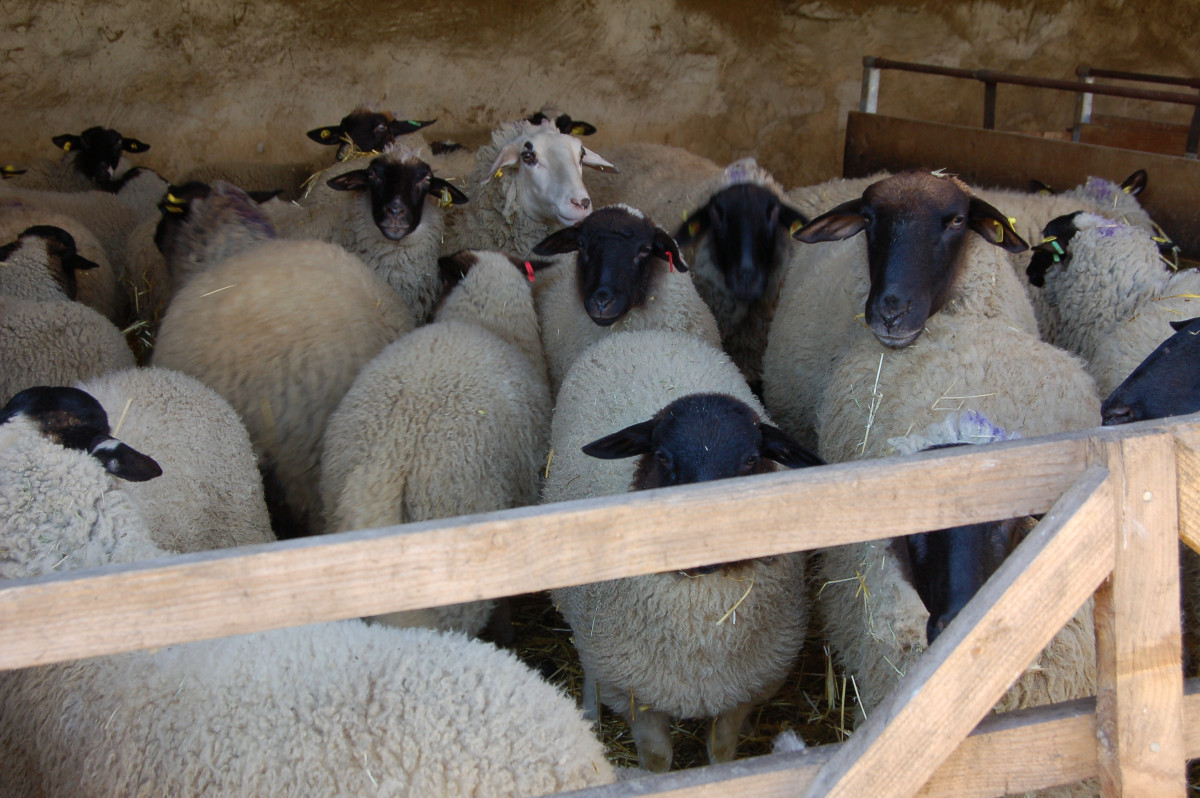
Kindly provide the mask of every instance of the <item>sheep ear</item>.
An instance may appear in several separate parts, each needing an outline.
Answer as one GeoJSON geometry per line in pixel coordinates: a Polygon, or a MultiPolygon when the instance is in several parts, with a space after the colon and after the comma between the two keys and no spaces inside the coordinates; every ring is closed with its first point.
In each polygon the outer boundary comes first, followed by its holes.
{"type": "Polygon", "coordinates": [[[1125,193],[1136,196],[1143,192],[1147,186],[1148,180],[1148,175],[1145,169],[1139,169],[1133,173],[1122,182],[1120,186],[1125,193]]]}
{"type": "Polygon", "coordinates": [[[583,148],[582,165],[598,171],[610,173],[619,173],[619,169],[596,153],[585,147],[583,148]]]}
{"type": "Polygon", "coordinates": [[[434,119],[432,120],[392,120],[389,124],[389,129],[392,135],[396,137],[412,133],[431,125],[438,121],[434,119]]]}
{"type": "Polygon", "coordinates": [[[581,249],[581,244],[578,227],[571,226],[563,229],[549,235],[533,247],[531,251],[534,255],[545,256],[552,256],[575,252],[581,249]]]}
{"type": "Polygon", "coordinates": [[[1200,317],[1195,317],[1190,319],[1178,321],[1169,321],[1170,326],[1177,332],[1185,329],[1193,323],[1197,321],[1200,317]]]}
{"type": "Polygon", "coordinates": [[[108,472],[127,481],[138,482],[147,481],[162,475],[162,469],[156,461],[118,440],[107,435],[97,435],[88,447],[88,452],[100,462],[108,472]]]}
{"type": "Polygon", "coordinates": [[[684,223],[679,227],[674,236],[675,240],[679,246],[686,247],[691,245],[710,230],[709,207],[710,202],[706,204],[688,214],[684,223]]]}
{"type": "Polygon", "coordinates": [[[73,254],[62,258],[62,266],[65,270],[74,271],[88,270],[98,268],[97,263],[77,254],[73,254]]]}
{"type": "Polygon", "coordinates": [[[481,185],[485,184],[495,177],[502,176],[503,169],[516,163],[522,146],[522,142],[519,138],[518,140],[510,143],[503,148],[497,155],[490,168],[487,178],[482,181],[481,185]]]}
{"type": "Polygon", "coordinates": [[[51,142],[65,152],[69,152],[73,149],[78,148],[82,143],[80,136],[72,134],[62,134],[53,137],[51,142]]]}
{"type": "Polygon", "coordinates": [[[562,114],[556,120],[556,125],[561,132],[575,136],[586,136],[594,134],[597,130],[595,126],[587,122],[576,120],[572,120],[568,115],[562,114]]]}
{"type": "Polygon", "coordinates": [[[437,198],[441,207],[449,208],[456,204],[465,204],[469,202],[468,196],[447,180],[434,176],[431,180],[429,193],[437,198]]]}
{"type": "Polygon", "coordinates": [[[18,168],[14,165],[5,165],[0,168],[0,177],[6,180],[26,173],[27,170],[18,168]]]}
{"type": "Polygon", "coordinates": [[[311,130],[306,133],[307,137],[316,142],[323,145],[337,145],[341,143],[342,138],[344,131],[341,125],[334,126],[322,127],[311,130]]]}
{"type": "Polygon", "coordinates": [[[793,239],[806,243],[815,243],[848,239],[865,229],[869,223],[868,217],[864,214],[865,200],[860,197],[839,205],[791,232],[793,239]]]}
{"type": "Polygon", "coordinates": [[[283,194],[283,189],[277,189],[273,190],[253,190],[245,192],[247,196],[257,204],[262,204],[283,194]]]}
{"type": "Polygon", "coordinates": [[[366,191],[368,188],[368,175],[366,169],[360,169],[351,171],[330,179],[325,182],[331,188],[338,191],[366,191]]]}
{"type": "Polygon", "coordinates": [[[976,197],[970,197],[968,216],[968,226],[986,240],[1010,252],[1017,253],[1029,250],[1029,245],[1016,232],[1010,219],[990,204],[976,197]]]}
{"type": "Polygon", "coordinates": [[[771,425],[763,423],[758,426],[763,437],[760,447],[760,455],[790,468],[797,468],[824,465],[824,461],[814,453],[795,442],[781,430],[771,425]]]}
{"type": "Polygon", "coordinates": [[[150,150],[150,145],[133,138],[123,137],[121,144],[121,149],[126,152],[133,153],[140,153],[150,150]]]}
{"type": "Polygon", "coordinates": [[[592,442],[582,447],[583,453],[600,459],[620,459],[649,453],[652,448],[652,436],[655,425],[653,419],[635,424],[592,442]]]}
{"type": "Polygon", "coordinates": [[[20,245],[19,239],[10,243],[0,247],[0,263],[6,262],[20,245]]]}
{"type": "Polygon", "coordinates": [[[1049,195],[1055,193],[1051,187],[1043,181],[1036,179],[1030,179],[1030,192],[1035,194],[1044,195],[1049,195]]]}
{"type": "Polygon", "coordinates": [[[688,266],[681,254],[679,246],[673,237],[667,231],[660,227],[655,227],[652,249],[652,254],[657,257],[668,262],[672,268],[681,272],[688,272],[688,266]]]}

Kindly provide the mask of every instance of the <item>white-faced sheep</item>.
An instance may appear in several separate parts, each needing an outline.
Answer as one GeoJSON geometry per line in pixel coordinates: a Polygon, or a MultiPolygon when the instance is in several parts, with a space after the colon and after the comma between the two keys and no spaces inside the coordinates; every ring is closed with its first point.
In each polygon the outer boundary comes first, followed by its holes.
{"type": "Polygon", "coordinates": [[[469,204],[463,211],[449,215],[442,252],[452,252],[464,249],[493,249],[519,256],[525,256],[539,240],[560,227],[578,223],[591,212],[592,202],[582,179],[582,167],[605,171],[616,171],[616,167],[584,146],[576,137],[561,133],[548,120],[539,125],[521,120],[503,125],[492,133],[491,143],[480,148],[475,157],[475,167],[468,179],[469,204]]]}
{"type": "Polygon", "coordinates": [[[787,270],[763,360],[764,400],[780,427],[802,442],[815,446],[815,417],[837,358],[853,337],[867,325],[886,346],[901,346],[919,336],[929,316],[943,307],[999,320],[1016,329],[1037,335],[1036,321],[1022,285],[1001,250],[1020,250],[1026,246],[997,209],[969,195],[958,181],[926,172],[911,172],[876,181],[839,181],[805,190],[810,197],[838,197],[857,189],[860,195],[817,217],[823,221],[795,234],[803,241],[822,241],[797,248],[787,270]],[[892,225],[886,221],[872,227],[865,238],[853,234],[868,227],[866,213],[874,213],[873,206],[895,205],[918,196],[924,183],[937,192],[946,216],[930,226],[921,245],[933,254],[928,271],[904,278],[909,284],[877,278],[887,265],[883,252],[892,225]]]}
{"type": "Polygon", "coordinates": [[[1046,239],[1036,246],[1028,271],[1031,284],[1039,286],[1045,322],[1042,337],[1085,358],[1102,396],[1108,394],[1173,331],[1170,322],[1200,316],[1200,275],[1193,270],[1172,271],[1162,258],[1153,236],[1144,230],[1089,213],[1075,213],[1052,220],[1045,229],[1046,239]]]}
{"type": "Polygon", "coordinates": [[[434,175],[429,165],[403,145],[395,144],[381,155],[347,160],[326,170],[303,205],[305,212],[275,219],[283,236],[314,238],[338,244],[359,257],[388,283],[403,300],[418,324],[427,320],[439,298],[440,280],[437,265],[444,223],[441,205],[467,202],[466,196],[446,181],[434,175]]]}
{"type": "MultiPolygon", "coordinates": [[[[329,420],[322,443],[321,485],[329,533],[499,510],[536,503],[548,447],[551,401],[538,336],[537,319],[525,269],[500,253],[480,253],[456,255],[446,267],[467,272],[458,286],[449,294],[433,322],[398,339],[365,365],[329,420]]],[[[430,626],[478,634],[486,623],[495,602],[487,601],[382,616],[376,620],[399,626],[430,626]]]]}
{"type": "Polygon", "coordinates": [[[0,294],[35,301],[56,301],[77,299],[78,272],[98,268],[98,264],[78,254],[74,239],[62,228],[46,225],[36,225],[23,230],[13,242],[0,246],[0,294]]]}
{"type": "MultiPolygon", "coordinates": [[[[241,415],[258,454],[276,533],[282,538],[319,531],[322,523],[318,484],[320,439],[327,419],[363,365],[388,344],[413,327],[413,319],[399,296],[359,259],[335,245],[317,241],[270,240],[252,246],[191,276],[172,300],[160,327],[152,363],[191,374],[223,396],[241,415]]],[[[225,222],[238,227],[247,223],[238,213],[225,222]]]]}
{"type": "MultiPolygon", "coordinates": [[[[614,774],[592,732],[571,701],[510,655],[486,644],[422,629],[396,630],[347,621],[247,635],[0,673],[0,790],[15,798],[132,794],[177,795],[354,795],[531,796],[612,782],[614,774]]],[[[98,425],[54,407],[49,414],[29,405],[0,411],[0,517],[0,578],[10,579],[162,556],[166,553],[150,544],[144,523],[123,489],[107,472],[141,479],[153,475],[153,462],[110,437],[102,411],[94,402],[84,412],[101,413],[98,425]],[[54,426],[54,417],[74,423],[54,426]]]]}
{"type": "MultiPolygon", "coordinates": [[[[804,554],[784,554],[687,572],[660,573],[554,590],[554,600],[572,628],[585,673],[585,696],[595,695],[629,722],[642,767],[655,771],[668,770],[672,756],[668,727],[670,717],[713,717],[708,753],[712,762],[733,759],[742,723],[751,709],[775,693],[798,655],[808,625],[804,554]]],[[[666,330],[616,334],[588,349],[574,364],[557,399],[552,428],[553,455],[542,501],[569,500],[776,470],[775,461],[794,467],[820,462],[772,427],[733,362],[716,347],[693,336],[666,330]]]]}
{"type": "Polygon", "coordinates": [[[197,380],[181,373],[159,368],[139,368],[112,372],[77,385],[98,401],[117,425],[113,432],[129,445],[152,456],[164,471],[160,478],[126,487],[146,521],[156,545],[168,551],[188,552],[274,541],[256,460],[244,424],[228,402],[197,380]]]}
{"type": "Polygon", "coordinates": [[[128,168],[122,153],[143,153],[150,148],[148,144],[123,135],[112,129],[94,126],[78,134],[65,134],[54,136],[51,141],[64,152],[60,161],[36,160],[21,165],[22,173],[12,178],[12,183],[17,186],[30,189],[69,192],[86,191],[104,187],[121,176],[128,168]]]}
{"type": "Polygon", "coordinates": [[[599,209],[577,225],[557,231],[532,248],[536,255],[575,255],[536,279],[534,290],[553,395],[557,390],[574,360],[593,343],[616,332],[653,329],[668,329],[693,334],[718,347],[721,337],[712,313],[695,290],[678,247],[670,235],[635,209],[619,205],[599,209]]]}

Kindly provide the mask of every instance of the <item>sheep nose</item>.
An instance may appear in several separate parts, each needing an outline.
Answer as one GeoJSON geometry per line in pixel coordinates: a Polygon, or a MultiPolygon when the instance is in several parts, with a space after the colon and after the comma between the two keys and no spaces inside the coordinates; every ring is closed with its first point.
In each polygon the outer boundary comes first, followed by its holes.
{"type": "Polygon", "coordinates": [[[1110,426],[1130,423],[1136,420],[1132,408],[1127,405],[1118,405],[1102,408],[1102,424],[1105,426],[1110,426]]]}
{"type": "Polygon", "coordinates": [[[571,204],[576,207],[580,208],[582,210],[587,210],[590,208],[591,202],[589,197],[585,197],[581,199],[571,199],[571,204]]]}
{"type": "Polygon", "coordinates": [[[910,307],[910,303],[903,302],[898,298],[894,296],[885,296],[880,304],[879,316],[884,325],[890,330],[894,327],[901,317],[905,315],[910,307]]]}
{"type": "Polygon", "coordinates": [[[607,309],[613,300],[613,293],[608,289],[602,288],[595,291],[592,295],[592,300],[593,304],[598,311],[602,312],[607,309]]]}

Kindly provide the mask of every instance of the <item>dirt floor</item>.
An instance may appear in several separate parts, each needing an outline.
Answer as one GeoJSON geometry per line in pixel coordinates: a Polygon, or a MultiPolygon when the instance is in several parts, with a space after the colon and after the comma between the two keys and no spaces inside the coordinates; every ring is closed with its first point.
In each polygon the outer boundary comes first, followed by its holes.
{"type": "MultiPolygon", "coordinates": [[[[188,0],[166,4],[134,0],[57,2],[4,0],[0,41],[0,158],[8,162],[56,155],[49,137],[103,123],[154,146],[140,161],[176,177],[198,162],[239,160],[285,162],[317,158],[322,152],[302,135],[310,128],[335,122],[355,105],[368,104],[408,117],[440,119],[430,132],[476,144],[494,124],[552,102],[601,128],[589,143],[602,154],[605,144],[634,139],[680,144],[722,162],[754,154],[789,188],[839,174],[845,114],[859,102],[863,55],[1071,79],[1078,64],[1174,74],[1200,74],[1200,34],[1191,0],[1062,2],[1027,0],[1020,2],[834,2],[679,0],[555,0],[529,4],[503,0],[415,2],[188,0]]],[[[880,111],[976,125],[982,116],[982,85],[937,77],[888,73],[884,79],[880,111]]],[[[1059,130],[1071,123],[1074,94],[1001,87],[997,122],[1002,129],[1059,130]]],[[[1189,110],[1154,104],[1134,111],[1156,118],[1187,122],[1189,110]]],[[[1098,111],[1125,111],[1124,101],[1107,101],[1098,111]]]]}

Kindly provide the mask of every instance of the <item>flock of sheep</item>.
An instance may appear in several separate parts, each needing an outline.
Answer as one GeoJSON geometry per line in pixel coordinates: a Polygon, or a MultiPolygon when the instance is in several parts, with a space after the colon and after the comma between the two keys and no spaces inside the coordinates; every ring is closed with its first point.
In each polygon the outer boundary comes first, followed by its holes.
{"type": "MultiPolygon", "coordinates": [[[[1145,174],[1118,185],[1097,178],[1059,195],[976,189],[943,172],[916,171],[786,190],[751,158],[723,166],[675,147],[630,143],[597,154],[579,139],[593,128],[556,112],[501,125],[476,153],[422,137],[426,123],[362,109],[308,136],[339,150],[321,166],[207,165],[173,183],[122,158],[149,145],[101,127],[53,139],[63,159],[5,168],[0,191],[0,557],[0,578],[17,578],[185,552],[411,522],[957,445],[977,445],[1200,409],[1192,355],[1200,275],[1166,268],[1155,227],[1136,201],[1145,174]]],[[[810,621],[820,626],[839,665],[854,680],[860,716],[870,713],[1019,540],[1018,524],[1009,520],[805,554],[798,553],[559,589],[552,598],[572,630],[585,673],[584,711],[511,656],[473,638],[490,625],[502,640],[504,615],[492,600],[0,673],[0,782],[6,795],[221,794],[541,794],[615,780],[589,722],[601,702],[628,720],[643,769],[670,769],[672,717],[712,718],[709,760],[732,760],[750,711],[776,693],[798,658],[810,621]]],[[[1089,602],[1000,702],[1005,710],[1094,694],[1094,636],[1089,602]]],[[[1190,560],[1185,588],[1189,623],[1200,585],[1190,560]]]]}

